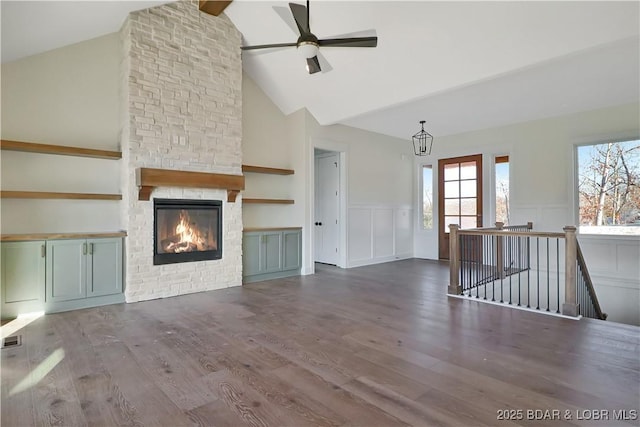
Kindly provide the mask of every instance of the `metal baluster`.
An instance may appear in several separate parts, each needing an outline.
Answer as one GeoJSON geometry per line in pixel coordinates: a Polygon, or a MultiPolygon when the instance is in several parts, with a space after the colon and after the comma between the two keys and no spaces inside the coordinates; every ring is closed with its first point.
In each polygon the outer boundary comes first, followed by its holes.
{"type": "Polygon", "coordinates": [[[527,247],[527,308],[530,308],[530,237],[528,236],[526,237],[527,247]]]}
{"type": "MultiPolygon", "coordinates": [[[[492,282],[492,297],[491,301],[495,303],[495,284],[498,277],[501,277],[501,273],[498,268],[499,261],[498,263],[497,257],[501,254],[498,254],[494,253],[494,254],[496,261],[496,266],[495,270],[496,272],[496,276],[495,278],[492,282]]],[[[499,236],[495,236],[495,250],[497,250],[499,236]]]]}
{"type": "Polygon", "coordinates": [[[482,254],[483,246],[483,240],[484,242],[483,236],[479,236],[479,239],[476,239],[477,243],[477,250],[475,255],[480,263],[478,274],[479,274],[480,278],[477,282],[476,289],[476,298],[479,299],[479,292],[480,284],[483,279],[484,271],[483,252],[482,254]]]}
{"type": "Polygon", "coordinates": [[[467,287],[467,276],[466,272],[465,253],[466,240],[466,236],[460,234],[460,257],[461,257],[460,261],[462,281],[462,294],[464,295],[466,291],[467,287]]]}
{"type": "MultiPolygon", "coordinates": [[[[485,236],[486,240],[486,247],[488,252],[485,252],[485,254],[483,254],[483,258],[486,254],[487,258],[487,265],[488,263],[487,269],[490,273],[491,267],[491,255],[490,248],[489,250],[490,245],[489,243],[492,238],[491,236],[485,236]]],[[[484,281],[484,292],[483,299],[486,300],[487,298],[487,281],[488,281],[490,277],[486,277],[488,278],[484,281]]]]}
{"type": "Polygon", "coordinates": [[[557,280],[557,309],[556,313],[560,313],[559,298],[560,281],[559,260],[559,243],[560,239],[556,239],[556,260],[557,280]]]}
{"type": "Polygon", "coordinates": [[[539,237],[536,237],[536,243],[537,263],[537,305],[536,309],[539,310],[540,308],[539,304],[540,298],[539,292],[540,288],[540,271],[539,258],[540,260],[539,253],[539,237]]]}
{"type": "Polygon", "coordinates": [[[470,296],[473,278],[472,277],[472,266],[469,257],[470,236],[465,236],[466,238],[465,251],[465,257],[468,268],[468,274],[469,278],[468,287],[469,296],[470,296]]]}
{"type": "Polygon", "coordinates": [[[460,272],[462,279],[461,278],[462,286],[462,294],[464,295],[466,291],[467,287],[466,271],[465,256],[465,244],[466,239],[464,235],[460,235],[460,241],[459,239],[460,247],[460,266],[461,272],[460,272]]]}
{"type": "MultiPolygon", "coordinates": [[[[509,305],[513,304],[512,303],[512,274],[510,274],[509,277],[509,305]]],[[[512,257],[513,251],[512,253],[513,247],[513,241],[511,235],[509,238],[508,236],[509,242],[509,247],[511,252],[511,256],[510,257],[512,262],[512,257]]]]}
{"type": "MultiPolygon", "coordinates": [[[[504,257],[505,259],[504,252],[504,237],[500,237],[501,240],[502,238],[502,246],[501,244],[502,251],[498,256],[502,257],[502,264],[504,269],[504,257]]],[[[504,285],[504,275],[501,269],[499,272],[498,270],[498,277],[500,277],[500,288],[501,290],[504,285]]],[[[493,299],[490,301],[495,301],[496,299],[496,293],[494,288],[493,295],[493,299]]]]}
{"type": "MultiPolygon", "coordinates": [[[[500,277],[500,303],[504,303],[504,290],[503,292],[504,286],[504,276],[503,272],[501,272],[500,277]]],[[[503,255],[502,253],[503,259],[508,258],[507,251],[508,253],[508,241],[506,241],[507,237],[503,237],[503,255]],[[506,242],[507,244],[505,244],[505,240],[506,242]]]]}
{"type": "MultiPolygon", "coordinates": [[[[518,306],[521,306],[521,278],[522,266],[520,265],[518,267],[519,272],[518,273],[518,306]]],[[[522,251],[521,246],[520,236],[517,237],[518,241],[518,252],[522,251]]],[[[522,258],[522,254],[520,252],[519,254],[519,264],[522,264],[521,263],[522,258]]]]}
{"type": "Polygon", "coordinates": [[[547,267],[547,306],[546,311],[549,311],[549,301],[550,295],[549,297],[550,279],[550,264],[549,243],[549,238],[546,238],[547,263],[546,265],[547,267]]]}
{"type": "Polygon", "coordinates": [[[464,250],[463,255],[465,268],[466,284],[465,295],[469,288],[471,279],[469,269],[469,264],[467,258],[468,236],[463,236],[464,240],[464,250]]]}

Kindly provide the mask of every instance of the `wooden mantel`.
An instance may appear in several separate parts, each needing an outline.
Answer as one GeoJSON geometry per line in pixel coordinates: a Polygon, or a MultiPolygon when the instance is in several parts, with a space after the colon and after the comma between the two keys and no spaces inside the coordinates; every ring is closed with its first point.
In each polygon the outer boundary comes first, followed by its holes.
{"type": "Polygon", "coordinates": [[[219,189],[227,189],[227,202],[235,202],[237,194],[245,188],[244,179],[244,175],[236,175],[209,173],[147,168],[139,168],[137,177],[139,189],[139,200],[150,200],[150,196],[155,187],[165,186],[170,187],[206,188],[219,189]]]}

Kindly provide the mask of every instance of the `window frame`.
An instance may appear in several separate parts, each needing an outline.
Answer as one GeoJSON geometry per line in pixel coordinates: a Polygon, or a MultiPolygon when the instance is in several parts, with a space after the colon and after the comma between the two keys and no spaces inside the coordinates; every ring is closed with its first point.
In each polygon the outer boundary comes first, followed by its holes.
{"type": "Polygon", "coordinates": [[[419,210],[418,221],[420,231],[427,233],[433,232],[436,228],[437,223],[436,210],[434,202],[435,191],[434,180],[435,178],[434,167],[432,163],[421,163],[419,166],[419,201],[418,206],[419,210]],[[431,205],[432,215],[431,228],[425,228],[424,225],[424,169],[428,167],[431,171],[431,198],[432,196],[431,205]]]}
{"type": "Polygon", "coordinates": [[[509,165],[508,177],[509,187],[509,205],[511,200],[511,176],[512,172],[511,167],[511,157],[509,153],[503,153],[501,154],[494,154],[492,159],[491,194],[491,208],[493,223],[494,226],[497,221],[497,185],[496,168],[498,164],[503,163],[508,163],[509,165]]]}
{"type": "Polygon", "coordinates": [[[640,234],[622,234],[600,233],[591,233],[581,230],[580,219],[580,194],[578,190],[580,169],[578,151],[580,147],[601,145],[611,143],[622,143],[636,141],[640,141],[640,135],[636,135],[625,133],[615,137],[582,140],[571,145],[571,153],[570,158],[572,159],[570,181],[570,190],[572,193],[572,202],[570,208],[572,217],[578,234],[582,237],[593,239],[601,238],[604,239],[640,240],[640,234]]]}

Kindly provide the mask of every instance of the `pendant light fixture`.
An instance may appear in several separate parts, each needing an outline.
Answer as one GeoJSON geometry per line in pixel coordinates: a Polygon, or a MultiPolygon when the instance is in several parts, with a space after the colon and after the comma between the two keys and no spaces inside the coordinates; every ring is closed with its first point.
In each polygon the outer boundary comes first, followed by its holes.
{"type": "Polygon", "coordinates": [[[433,136],[424,130],[424,126],[425,120],[420,121],[421,127],[421,131],[412,136],[415,155],[420,156],[426,156],[431,154],[432,145],[433,141],[433,136]]]}

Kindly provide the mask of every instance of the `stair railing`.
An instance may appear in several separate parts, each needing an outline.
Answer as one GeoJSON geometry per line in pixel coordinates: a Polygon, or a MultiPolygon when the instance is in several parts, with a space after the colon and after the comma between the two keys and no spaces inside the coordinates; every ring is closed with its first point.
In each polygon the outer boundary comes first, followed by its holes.
{"type": "Polygon", "coordinates": [[[480,229],[460,229],[458,225],[450,225],[450,284],[447,293],[519,306],[576,317],[580,315],[605,320],[606,316],[601,309],[590,277],[576,238],[576,227],[566,226],[563,233],[555,233],[532,231],[533,223],[505,227],[502,223],[496,223],[496,228],[480,229]]]}

